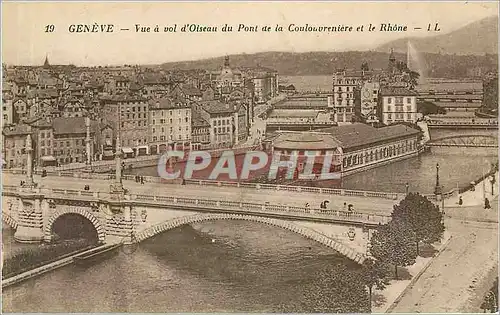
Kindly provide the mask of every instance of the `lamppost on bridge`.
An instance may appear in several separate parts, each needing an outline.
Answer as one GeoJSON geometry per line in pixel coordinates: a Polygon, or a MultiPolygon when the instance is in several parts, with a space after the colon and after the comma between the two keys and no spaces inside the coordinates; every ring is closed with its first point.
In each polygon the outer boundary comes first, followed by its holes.
{"type": "Polygon", "coordinates": [[[110,189],[111,194],[116,196],[118,198],[125,193],[122,181],[122,176],[121,145],[120,139],[121,125],[121,106],[119,103],[118,108],[118,124],[116,140],[115,165],[115,178],[114,183],[111,184],[110,189]]]}
{"type": "Polygon", "coordinates": [[[407,195],[409,194],[409,184],[408,181],[405,185],[406,196],[407,195]]]}
{"type": "Polygon", "coordinates": [[[434,193],[438,202],[441,201],[442,203],[441,208],[442,206],[441,210],[443,214],[443,220],[444,218],[444,199],[442,195],[442,187],[439,182],[439,163],[437,163],[436,166],[436,182],[434,190],[434,193]]]}

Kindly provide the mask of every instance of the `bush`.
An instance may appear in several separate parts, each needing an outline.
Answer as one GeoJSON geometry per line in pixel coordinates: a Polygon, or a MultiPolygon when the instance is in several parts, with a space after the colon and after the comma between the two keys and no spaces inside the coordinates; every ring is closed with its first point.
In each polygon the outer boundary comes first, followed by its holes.
{"type": "Polygon", "coordinates": [[[76,251],[89,248],[95,246],[95,241],[83,239],[78,240],[74,240],[58,243],[46,245],[33,249],[22,250],[4,261],[2,272],[2,279],[8,278],[19,274],[26,271],[31,270],[59,259],[63,256],[76,251]]]}

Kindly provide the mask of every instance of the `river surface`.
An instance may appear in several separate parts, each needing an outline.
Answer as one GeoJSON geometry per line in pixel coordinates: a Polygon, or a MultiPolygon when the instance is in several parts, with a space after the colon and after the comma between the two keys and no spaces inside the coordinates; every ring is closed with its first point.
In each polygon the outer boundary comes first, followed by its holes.
{"type": "MultiPolygon", "coordinates": [[[[332,250],[291,232],[253,222],[239,221],[218,221],[181,227],[159,235],[144,242],[133,253],[121,251],[115,256],[89,267],[68,266],[3,290],[3,312],[236,312],[295,312],[334,311],[344,309],[334,301],[342,296],[330,299],[325,309],[323,294],[328,290],[317,283],[318,272],[327,268],[341,274],[332,275],[332,277],[344,276],[358,267],[332,250]],[[317,309],[317,299],[322,300],[323,309],[317,309]]],[[[3,235],[10,234],[13,230],[5,229],[3,235]]]]}
{"type": "MultiPolygon", "coordinates": [[[[381,166],[345,177],[337,184],[328,183],[345,189],[392,192],[405,192],[405,184],[408,183],[411,191],[425,194],[433,192],[436,180],[436,163],[440,164],[440,184],[444,186],[444,191],[448,191],[454,188],[465,186],[490,170],[492,163],[498,161],[497,151],[493,148],[444,148],[434,147],[430,151],[415,157],[381,166]]],[[[133,174],[139,174],[143,176],[158,176],[156,166],[131,170],[133,174]]]]}

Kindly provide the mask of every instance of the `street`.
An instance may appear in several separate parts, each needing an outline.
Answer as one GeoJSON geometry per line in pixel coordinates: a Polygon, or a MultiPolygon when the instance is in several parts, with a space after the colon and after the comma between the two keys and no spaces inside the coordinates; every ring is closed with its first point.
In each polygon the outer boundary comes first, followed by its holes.
{"type": "Polygon", "coordinates": [[[394,313],[430,313],[453,312],[457,313],[482,312],[479,308],[484,296],[490,288],[497,273],[498,257],[498,198],[492,204],[492,209],[486,210],[479,206],[471,209],[470,214],[467,218],[454,217],[453,213],[459,213],[464,209],[450,209],[445,220],[446,229],[452,234],[452,238],[447,248],[437,257],[431,263],[429,267],[415,284],[404,296],[393,310],[394,313]],[[491,222],[480,222],[476,220],[487,220],[491,222]],[[474,217],[474,213],[480,214],[474,217]]]}

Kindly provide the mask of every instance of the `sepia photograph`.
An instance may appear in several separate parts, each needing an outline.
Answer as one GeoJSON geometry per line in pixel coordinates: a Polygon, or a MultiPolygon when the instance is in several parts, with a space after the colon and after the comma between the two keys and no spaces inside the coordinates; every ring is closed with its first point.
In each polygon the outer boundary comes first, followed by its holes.
{"type": "Polygon", "coordinates": [[[2,65],[1,203],[2,215],[2,313],[498,313],[499,212],[498,107],[498,1],[404,2],[351,1],[141,2],[2,1],[1,57],[2,65]]]}

